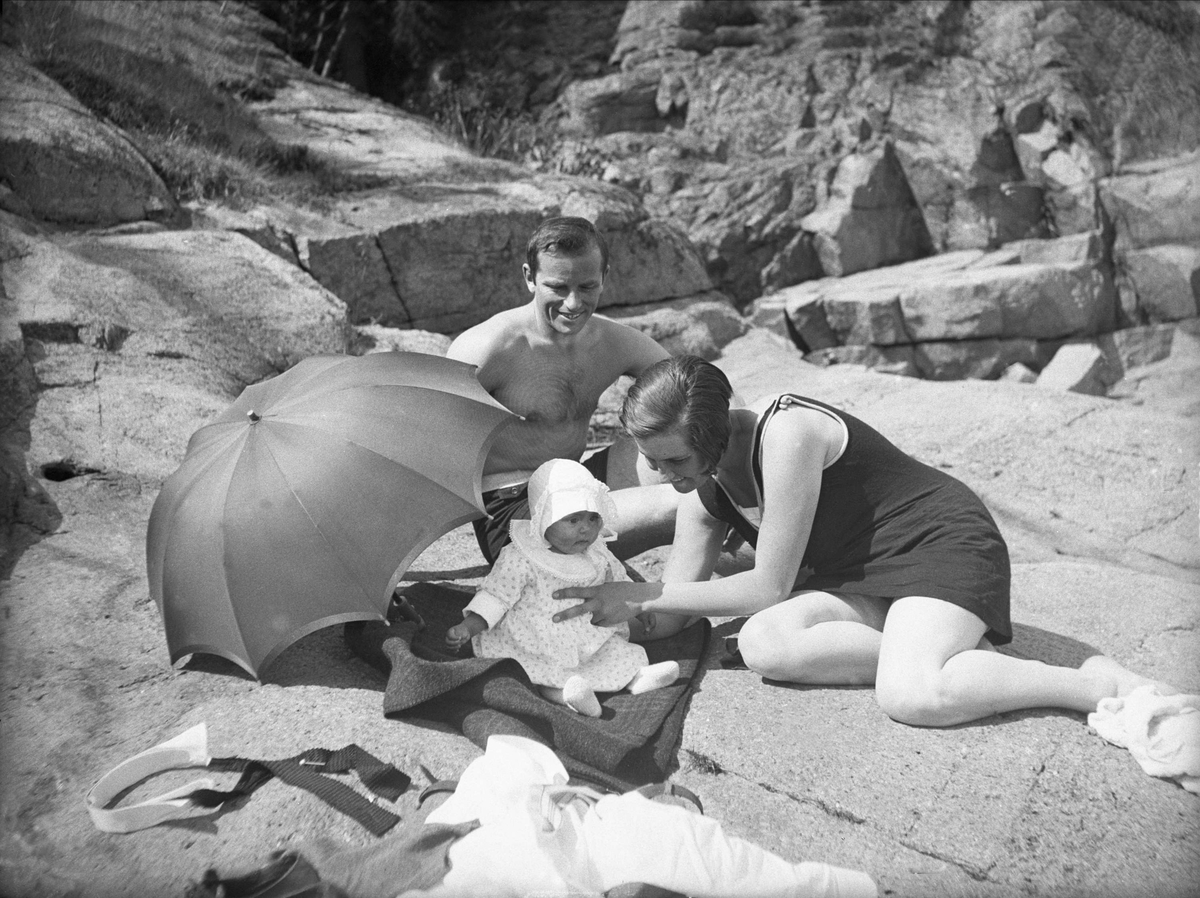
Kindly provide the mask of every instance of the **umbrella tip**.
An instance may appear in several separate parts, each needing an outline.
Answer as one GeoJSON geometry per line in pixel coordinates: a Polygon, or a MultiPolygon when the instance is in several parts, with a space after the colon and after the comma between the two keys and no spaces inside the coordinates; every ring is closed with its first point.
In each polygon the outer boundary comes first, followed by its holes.
{"type": "Polygon", "coordinates": [[[247,414],[250,423],[252,424],[256,423],[261,420],[261,416],[256,412],[254,410],[250,410],[247,414]]]}

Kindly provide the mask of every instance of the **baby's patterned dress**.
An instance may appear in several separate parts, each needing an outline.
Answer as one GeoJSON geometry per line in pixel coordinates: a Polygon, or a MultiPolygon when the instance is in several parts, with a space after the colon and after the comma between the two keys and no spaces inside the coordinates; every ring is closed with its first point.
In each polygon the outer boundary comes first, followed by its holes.
{"type": "Polygon", "coordinates": [[[644,648],[628,641],[628,623],[613,627],[594,627],[588,614],[555,624],[551,616],[569,607],[571,603],[553,599],[555,590],[575,586],[592,586],[614,580],[631,581],[621,563],[600,539],[591,545],[585,554],[567,555],[554,552],[533,531],[530,520],[516,520],[511,525],[512,542],[501,551],[495,565],[465,610],[478,614],[488,622],[488,629],[473,637],[472,644],[476,657],[517,659],[534,684],[562,688],[571,675],[583,675],[597,693],[622,690],[648,661],[644,648]]]}

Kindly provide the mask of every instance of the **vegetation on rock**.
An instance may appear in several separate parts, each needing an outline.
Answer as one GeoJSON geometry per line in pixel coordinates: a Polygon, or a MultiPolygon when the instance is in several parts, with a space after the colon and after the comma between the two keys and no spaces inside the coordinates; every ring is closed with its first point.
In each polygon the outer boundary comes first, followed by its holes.
{"type": "MultiPolygon", "coordinates": [[[[244,101],[269,97],[281,84],[257,55],[243,47],[237,32],[245,23],[225,23],[202,5],[157,3],[150,0],[11,0],[3,6],[4,39],[95,114],[126,132],[179,200],[219,199],[235,204],[279,196],[299,203],[364,186],[373,180],[348,176],[313,157],[304,145],[281,146],[264,133],[244,101]]],[[[244,12],[237,3],[224,11],[235,17],[244,12]]]]}

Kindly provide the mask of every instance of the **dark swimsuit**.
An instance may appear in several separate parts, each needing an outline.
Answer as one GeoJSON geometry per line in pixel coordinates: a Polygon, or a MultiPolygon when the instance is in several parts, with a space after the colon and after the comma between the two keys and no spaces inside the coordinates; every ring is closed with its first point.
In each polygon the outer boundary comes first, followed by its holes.
{"type": "MultiPolygon", "coordinates": [[[[896,599],[910,595],[942,599],[974,613],[989,627],[986,636],[995,645],[1012,641],[1010,614],[1010,564],[1006,545],[984,503],[963,483],[907,455],[871,427],[852,416],[817,401],[794,395],[780,396],[761,417],[752,444],[752,468],[759,495],[763,495],[761,448],[766,425],[779,410],[798,405],[825,411],[844,424],[849,437],[839,458],[824,469],[816,512],[796,588],[896,599]]],[[[746,519],[717,481],[709,480],[698,493],[709,514],[735,528],[750,545],[755,546],[759,530],[746,519]]]]}

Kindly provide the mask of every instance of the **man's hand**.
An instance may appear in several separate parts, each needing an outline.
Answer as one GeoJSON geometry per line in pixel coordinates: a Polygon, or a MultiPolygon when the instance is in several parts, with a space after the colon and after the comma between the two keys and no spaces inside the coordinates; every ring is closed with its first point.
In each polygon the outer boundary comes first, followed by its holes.
{"type": "Polygon", "coordinates": [[[661,594],[661,583],[631,583],[617,581],[590,587],[570,587],[554,592],[554,599],[573,600],[584,599],[584,601],[556,614],[552,618],[554,622],[562,622],[588,613],[592,614],[591,623],[595,626],[612,627],[629,620],[641,612],[641,604],[661,594]]]}

